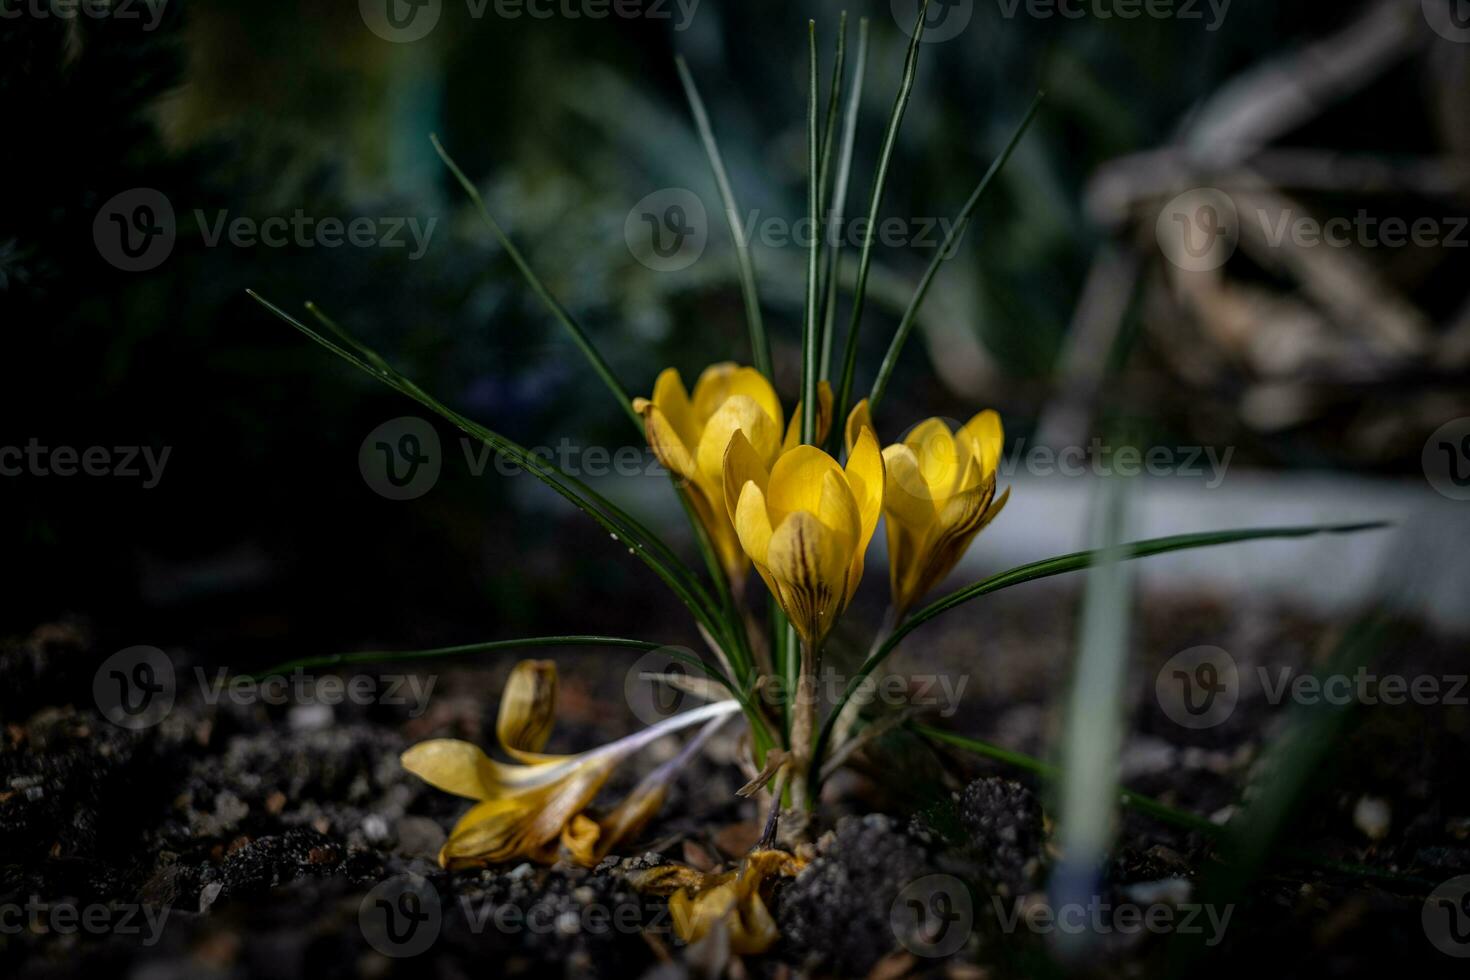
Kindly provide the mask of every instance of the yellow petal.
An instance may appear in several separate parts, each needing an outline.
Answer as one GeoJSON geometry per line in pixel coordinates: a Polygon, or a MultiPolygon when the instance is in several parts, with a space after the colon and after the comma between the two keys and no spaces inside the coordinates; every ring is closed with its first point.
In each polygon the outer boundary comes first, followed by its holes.
{"type": "Polygon", "coordinates": [[[616,846],[636,837],[661,808],[667,794],[666,784],[659,783],[644,787],[638,787],[618,804],[612,811],[599,821],[600,833],[594,860],[582,863],[592,866],[616,846]]]}
{"type": "Polygon", "coordinates": [[[907,445],[899,444],[885,448],[882,453],[885,479],[883,507],[891,523],[897,521],[919,532],[925,531],[935,518],[937,510],[933,495],[920,470],[919,463],[912,450],[907,445]]]}
{"type": "Polygon", "coordinates": [[[554,726],[558,687],[558,677],[555,664],[549,660],[528,660],[519,661],[511,672],[501,696],[496,729],[501,744],[509,752],[539,753],[544,747],[554,726]]]}
{"type": "Polygon", "coordinates": [[[691,448],[695,443],[685,443],[667,417],[660,408],[646,400],[640,399],[635,401],[635,405],[644,421],[645,435],[650,448],[660,463],[677,476],[690,480],[696,476],[695,460],[691,448]]]}
{"type": "Polygon", "coordinates": [[[868,398],[863,398],[852,409],[846,422],[844,436],[845,450],[850,456],[861,432],[865,428],[872,429],[876,433],[872,423],[868,398]]]}
{"type": "Polygon", "coordinates": [[[779,589],[778,599],[804,641],[813,647],[818,646],[845,602],[853,543],[852,539],[824,524],[813,512],[801,510],[790,514],[775,530],[770,540],[768,552],[768,568],[779,589]]]}
{"type": "Polygon", "coordinates": [[[763,493],[768,485],[769,474],[765,465],[743,432],[736,431],[732,436],[727,447],[723,467],[723,497],[731,522],[735,521],[736,511],[745,483],[754,481],[763,493]]]}
{"type": "Polygon", "coordinates": [[[760,459],[774,458],[779,446],[779,428],[753,398],[743,394],[737,394],[725,400],[710,418],[700,437],[697,453],[697,463],[702,484],[712,493],[723,493],[723,471],[726,452],[735,433],[741,432],[760,459]]]}
{"type": "Polygon", "coordinates": [[[600,859],[602,830],[598,822],[582,814],[577,814],[561,832],[560,844],[572,861],[584,867],[594,867],[600,859]]]}
{"type": "Polygon", "coordinates": [[[704,887],[708,875],[694,868],[680,864],[667,864],[640,871],[629,872],[627,876],[631,884],[641,893],[664,896],[669,896],[682,889],[697,891],[704,887]]]}
{"type": "Polygon", "coordinates": [[[524,854],[524,830],[536,804],[535,799],[512,798],[489,800],[472,808],[458,821],[440,851],[439,860],[442,867],[452,869],[507,861],[524,854]]]}
{"type": "Polygon", "coordinates": [[[859,521],[859,530],[851,565],[845,602],[850,602],[862,577],[866,551],[876,528],[882,510],[885,481],[883,460],[873,429],[864,427],[857,439],[855,446],[851,449],[844,474],[855,502],[859,521]]]}
{"type": "Polygon", "coordinates": [[[683,889],[670,896],[669,907],[675,932],[684,942],[694,942],[703,938],[722,920],[735,911],[736,895],[733,875],[730,880],[706,889],[695,895],[683,889]]]}
{"type": "Polygon", "coordinates": [[[736,395],[746,395],[753,399],[775,424],[778,433],[782,431],[784,419],[779,399],[767,379],[752,367],[738,366],[730,361],[708,367],[696,383],[693,395],[693,409],[696,419],[709,419],[727,399],[736,395]]]}
{"type": "Polygon", "coordinates": [[[1001,418],[997,412],[987,409],[974,416],[961,430],[961,438],[968,443],[969,452],[978,460],[981,480],[995,475],[1004,444],[1004,436],[1001,418]]]}
{"type": "Polygon", "coordinates": [[[942,499],[949,495],[960,475],[961,463],[956,449],[954,437],[943,419],[931,418],[917,425],[904,440],[904,444],[912,450],[918,463],[919,471],[934,497],[942,499]]]}
{"type": "Polygon", "coordinates": [[[738,500],[734,523],[743,550],[763,573],[769,562],[769,549],[773,531],[769,517],[765,496],[757,482],[752,480],[745,483],[738,500]]]}
{"type": "Polygon", "coordinates": [[[913,599],[916,601],[938,584],[952,571],[981,527],[995,492],[995,483],[993,475],[979,486],[956,494],[945,501],[930,532],[930,538],[923,544],[922,568],[917,577],[913,599]]]}
{"type": "Polygon", "coordinates": [[[403,768],[439,789],[460,796],[478,800],[490,799],[502,791],[504,786],[504,767],[492,760],[477,746],[468,742],[452,739],[435,739],[416,744],[403,753],[400,759],[403,768]]]}
{"type": "Polygon", "coordinates": [[[840,478],[843,472],[834,459],[824,452],[812,446],[801,445],[780,456],[772,468],[767,490],[767,499],[772,525],[779,526],[792,512],[803,511],[816,515],[821,513],[822,500],[829,474],[835,474],[840,478]]]}
{"type": "MultiPolygon", "coordinates": [[[[828,380],[820,380],[818,387],[818,409],[816,421],[815,444],[820,445],[824,443],[831,427],[833,410],[833,392],[828,380]]],[[[799,400],[786,433],[782,448],[783,452],[788,451],[801,443],[801,424],[804,402],[799,400]]]]}
{"type": "Polygon", "coordinates": [[[652,397],[653,403],[662,413],[685,447],[692,449],[697,442],[699,427],[691,401],[677,369],[671,367],[663,370],[656,380],[652,397]]]}

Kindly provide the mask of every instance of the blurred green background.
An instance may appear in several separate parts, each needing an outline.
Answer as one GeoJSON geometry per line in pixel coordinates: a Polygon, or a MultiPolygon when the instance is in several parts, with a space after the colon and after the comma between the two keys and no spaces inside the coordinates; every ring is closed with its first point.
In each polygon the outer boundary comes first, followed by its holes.
{"type": "MultiPolygon", "coordinates": [[[[690,383],[706,363],[750,359],[730,239],[672,62],[683,53],[701,86],[743,209],[794,221],[805,205],[805,20],[817,18],[826,81],[839,11],[871,18],[871,40],[848,213],[862,209],[908,41],[889,2],[700,3],[640,17],[509,17],[448,0],[425,38],[396,44],[372,32],[359,5],[169,0],[158,18],[9,16],[0,32],[0,90],[8,120],[0,151],[0,315],[7,343],[3,444],[172,447],[157,488],[120,478],[4,478],[5,631],[78,614],[121,643],[190,643],[252,661],[373,644],[405,648],[542,631],[651,632],[688,640],[650,575],[530,479],[471,473],[446,426],[444,473],[434,491],[411,503],[385,500],[365,482],[355,461],[366,434],[411,406],[306,341],[245,297],[247,286],[293,311],[311,299],[448,404],[529,446],[637,444],[625,418],[477,219],[427,140],[436,131],[552,290],[579,317],[630,391],[646,394],[661,367],[675,364],[690,383]],[[436,220],[421,258],[410,248],[211,246],[194,218],[289,216],[299,209],[315,217],[436,220]],[[636,201],[668,187],[693,190],[709,211],[709,247],[690,268],[659,273],[633,258],[623,228],[636,201]],[[112,196],[140,186],[164,193],[178,217],[178,241],[156,270],[123,272],[98,253],[93,223],[112,196]]],[[[1235,257],[1203,307],[1161,258],[1148,214],[1179,190],[1249,175],[1325,214],[1464,215],[1470,47],[1429,31],[1416,3],[1234,1],[1219,24],[1204,3],[1199,18],[1037,17],[1007,2],[962,3],[949,15],[969,18],[955,37],[926,45],[881,213],[951,218],[1041,88],[1046,105],[937,282],[879,421],[889,439],[929,413],[964,419],[984,405],[1002,410],[1010,438],[1067,442],[1124,421],[1149,439],[1237,446],[1236,465],[1420,477],[1420,450],[1430,430],[1467,411],[1465,253],[1448,247],[1364,250],[1360,258],[1399,318],[1345,315],[1300,268],[1235,257]],[[1126,162],[1164,147],[1181,148],[1189,167],[1163,176],[1126,162]],[[1379,343],[1384,318],[1412,327],[1408,342],[1379,343]],[[1404,37],[1359,25],[1392,14],[1404,37]]],[[[783,398],[794,404],[805,254],[765,243],[755,255],[783,398]]],[[[864,391],[933,247],[878,247],[856,381],[864,391]]]]}

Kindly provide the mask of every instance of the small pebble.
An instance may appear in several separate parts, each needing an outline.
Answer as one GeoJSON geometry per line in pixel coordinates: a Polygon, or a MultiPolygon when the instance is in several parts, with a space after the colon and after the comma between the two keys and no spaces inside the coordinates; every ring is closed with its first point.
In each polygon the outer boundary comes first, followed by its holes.
{"type": "Polygon", "coordinates": [[[362,825],[363,832],[369,841],[380,843],[389,839],[389,826],[382,816],[373,813],[365,818],[362,825]]]}
{"type": "Polygon", "coordinates": [[[1382,798],[1365,795],[1358,800],[1353,812],[1353,823],[1369,840],[1380,841],[1388,835],[1392,814],[1390,804],[1382,798]]]}

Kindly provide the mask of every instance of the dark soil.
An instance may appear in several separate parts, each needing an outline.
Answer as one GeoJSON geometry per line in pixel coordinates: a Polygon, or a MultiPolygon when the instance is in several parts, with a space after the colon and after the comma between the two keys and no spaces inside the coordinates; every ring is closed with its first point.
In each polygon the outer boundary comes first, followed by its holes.
{"type": "MultiPolygon", "coordinates": [[[[931,975],[947,977],[1241,975],[1280,977],[1463,976],[1464,964],[1431,946],[1420,916],[1436,885],[1470,871],[1470,717],[1460,705],[1360,707],[1257,876],[1233,886],[1212,836],[1125,809],[1114,861],[1102,873],[1098,904],[1182,911],[1212,895],[1229,898],[1229,918],[1217,935],[1201,912],[1201,930],[1110,931],[1070,962],[1067,944],[1015,917],[1041,905],[1055,861],[1047,787],[1018,769],[931,747],[902,729],[880,739],[828,786],[802,852],[811,862],[799,877],[778,884],[771,902],[783,939],[770,955],[730,964],[712,942],[686,948],[674,937],[664,900],[637,893],[627,873],[674,859],[707,867],[733,862],[750,846],[763,815],[733,792],[745,779],[730,763],[739,746],[719,739],[680,779],[661,815],[636,843],[593,870],[523,864],[447,874],[432,859],[465,802],[430,789],[400,770],[398,753],[433,734],[492,742],[495,704],[510,658],[440,671],[427,713],[415,718],[402,708],[208,705],[189,684],[163,722],[136,732],[106,722],[92,699],[93,671],[113,650],[97,649],[81,624],[46,624],[0,651],[0,969],[8,976],[270,977],[274,980],[344,976],[674,976],[720,969],[751,975],[931,975]],[[904,946],[895,920],[924,881],[915,910],[968,910],[958,948],[938,959],[904,946]],[[385,955],[377,908],[432,916],[433,940],[414,958],[385,955]],[[935,905],[932,881],[952,890],[935,905]]],[[[1171,723],[1153,697],[1153,674],[1174,652],[1206,642],[1229,650],[1248,676],[1258,664],[1308,669],[1320,663],[1336,633],[1311,615],[1265,606],[1227,607],[1207,598],[1149,597],[1139,603],[1131,735],[1123,756],[1125,786],[1222,823],[1286,721],[1253,682],[1243,684],[1240,708],[1220,727],[1192,732],[1171,723]]],[[[1074,593],[1033,586],[918,633],[896,667],[970,679],[958,711],[930,723],[1044,758],[1057,733],[1073,636],[1074,593]]],[[[626,658],[561,655],[565,713],[550,750],[583,748],[638,727],[621,699],[626,658]]],[[[1416,628],[1393,633],[1375,668],[1385,674],[1450,676],[1464,673],[1463,644],[1416,628]]],[[[617,777],[608,794],[627,788],[652,760],[644,757],[617,777]]],[[[182,676],[195,666],[185,651],[168,651],[182,676]]]]}

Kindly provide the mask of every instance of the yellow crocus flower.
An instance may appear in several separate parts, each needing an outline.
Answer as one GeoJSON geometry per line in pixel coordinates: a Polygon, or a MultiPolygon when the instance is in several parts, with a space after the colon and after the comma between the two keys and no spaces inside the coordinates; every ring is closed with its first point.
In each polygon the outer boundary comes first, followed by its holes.
{"type": "Polygon", "coordinates": [[[669,718],[645,730],[587,752],[571,755],[541,754],[554,722],[557,682],[555,667],[548,660],[518,662],[503,693],[496,728],[502,747],[517,763],[498,763],[473,743],[452,739],[434,739],[414,745],[400,757],[404,768],[441,790],[478,801],[455,825],[438,858],[448,870],[527,858],[552,864],[563,849],[575,863],[593,867],[617,843],[634,835],[659,808],[672,773],[715,728],[739,708],[734,700],[716,702],[669,718]],[[618,763],[659,737],[702,721],[710,724],[678,757],[645,778],[627,798],[599,821],[584,813],[618,763]]]}
{"type": "MultiPolygon", "coordinates": [[[[942,419],[931,418],[914,427],[903,442],[886,447],[882,453],[886,478],[882,507],[886,520],[893,605],[900,617],[951,572],[976,535],[998,515],[1009,498],[1009,488],[996,500],[997,471],[1004,440],[1001,419],[994,410],[981,411],[954,434],[942,419]]],[[[856,405],[847,422],[846,435],[850,447],[861,433],[873,431],[866,398],[856,405]]]]}
{"type": "Polygon", "coordinates": [[[730,952],[739,955],[758,955],[770,949],[779,938],[779,930],[767,904],[773,880],[782,877],[795,877],[806,865],[807,861],[782,851],[759,847],[746,856],[736,870],[717,873],[703,873],[682,865],[666,865],[638,874],[634,879],[635,886],[645,893],[667,895],[675,933],[686,942],[695,942],[702,939],[721,923],[726,927],[730,952]]]}
{"type": "Polygon", "coordinates": [[[817,648],[854,593],[862,576],[865,553],[881,513],[885,466],[871,429],[860,432],[845,469],[826,453],[810,445],[797,445],[780,454],[769,470],[760,453],[740,431],[731,438],[724,465],[724,496],[740,544],[810,650],[817,648]]]}
{"type": "MultiPolygon", "coordinates": [[[[801,403],[787,427],[779,399],[768,380],[753,368],[726,362],[709,366],[698,378],[691,397],[677,369],[667,367],[657,378],[651,399],[635,398],[632,406],[644,420],[648,445],[662,464],[684,481],[692,507],[709,536],[730,581],[739,587],[749,567],[733,528],[724,499],[722,469],[726,449],[734,432],[742,432],[768,469],[781,451],[800,443],[801,403]]],[[[825,381],[819,388],[818,434],[821,441],[831,424],[832,391],[825,381]]]]}

